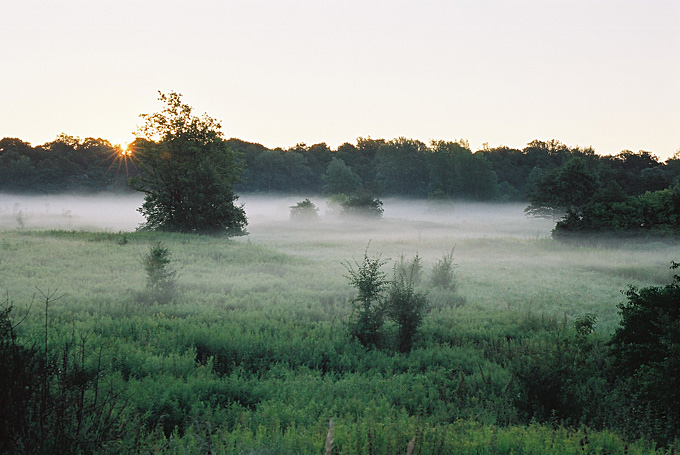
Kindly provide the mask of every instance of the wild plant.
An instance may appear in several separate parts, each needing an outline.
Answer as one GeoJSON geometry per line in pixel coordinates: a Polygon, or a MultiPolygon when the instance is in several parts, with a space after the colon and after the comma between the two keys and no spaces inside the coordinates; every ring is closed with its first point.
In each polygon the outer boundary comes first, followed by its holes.
{"type": "Polygon", "coordinates": [[[382,299],[389,282],[386,278],[386,273],[380,269],[387,263],[381,256],[368,257],[368,247],[364,254],[364,258],[361,264],[355,260],[353,265],[347,261],[345,265],[348,273],[346,277],[352,286],[356,288],[358,294],[353,301],[353,312],[350,324],[350,334],[357,338],[363,346],[377,346],[380,341],[380,333],[384,323],[385,311],[382,299]]]}
{"type": "Polygon", "coordinates": [[[409,261],[401,254],[399,261],[395,264],[394,273],[395,280],[409,281],[415,286],[417,286],[422,282],[423,270],[422,260],[417,253],[411,261],[409,261]]]}
{"type": "Polygon", "coordinates": [[[177,272],[168,266],[172,263],[170,250],[159,241],[153,243],[149,248],[148,252],[144,257],[142,261],[147,275],[147,295],[148,299],[162,304],[169,303],[174,299],[176,288],[176,282],[177,272]]]}
{"type": "Polygon", "coordinates": [[[318,219],[318,209],[315,204],[307,198],[290,207],[290,219],[294,221],[313,221],[318,219]]]}
{"type": "Polygon", "coordinates": [[[414,281],[420,272],[420,264],[419,259],[417,255],[408,267],[403,267],[404,262],[402,256],[402,262],[394,266],[394,278],[390,286],[386,300],[385,306],[388,317],[397,324],[398,329],[397,338],[397,348],[401,353],[410,351],[416,334],[421,324],[428,306],[426,293],[414,291],[414,281]]]}
{"type": "Polygon", "coordinates": [[[0,454],[30,454],[37,453],[52,454],[93,453],[107,443],[129,434],[132,429],[124,417],[127,412],[128,399],[114,379],[105,372],[101,348],[95,353],[89,353],[88,336],[73,334],[59,347],[50,338],[50,305],[61,297],[54,292],[41,292],[45,309],[43,347],[35,343],[22,344],[17,332],[18,323],[14,323],[11,317],[12,308],[7,298],[0,311],[0,359],[3,366],[0,372],[0,454]]]}
{"type": "Polygon", "coordinates": [[[430,277],[430,283],[432,287],[439,288],[450,291],[455,291],[457,287],[457,281],[455,269],[459,266],[453,262],[455,248],[452,248],[450,252],[444,256],[433,265],[430,277]]]}
{"type": "Polygon", "coordinates": [[[22,211],[18,211],[15,215],[14,218],[17,224],[19,230],[23,230],[25,227],[25,219],[22,211]]]}

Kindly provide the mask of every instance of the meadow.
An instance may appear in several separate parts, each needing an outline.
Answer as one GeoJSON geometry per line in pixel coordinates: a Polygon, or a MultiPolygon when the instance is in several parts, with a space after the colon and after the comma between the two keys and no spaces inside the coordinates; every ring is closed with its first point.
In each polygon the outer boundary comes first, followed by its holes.
{"type": "Polygon", "coordinates": [[[384,219],[367,221],[339,217],[320,200],[312,200],[322,208],[318,221],[298,224],[289,219],[289,207],[302,198],[243,196],[249,220],[248,236],[227,238],[133,231],[142,220],[135,212],[139,198],[36,198],[1,195],[0,204],[0,287],[21,341],[45,350],[71,344],[69,355],[79,354],[83,371],[94,371],[120,401],[111,403],[111,414],[120,419],[118,430],[96,447],[96,453],[325,453],[329,421],[333,418],[332,454],[402,454],[414,437],[413,453],[509,454],[668,453],[679,448],[677,442],[658,449],[643,421],[627,422],[602,373],[606,340],[619,324],[618,307],[628,286],[662,285],[671,281],[670,261],[680,259],[678,241],[649,239],[612,242],[562,243],[550,239],[553,221],[524,217],[522,205],[444,204],[386,199],[384,219]],[[412,350],[404,354],[390,348],[390,336],[382,349],[366,349],[348,335],[346,326],[356,292],[347,281],[347,266],[361,260],[365,253],[388,260],[385,270],[391,277],[393,264],[419,256],[425,269],[421,291],[428,293],[429,309],[412,350]],[[178,285],[172,302],[153,302],[145,298],[147,278],[141,261],[158,240],[169,249],[178,285]],[[439,289],[427,285],[433,263],[454,251],[456,289],[439,289]],[[580,336],[573,324],[587,315],[595,321],[594,332],[580,336]]]}

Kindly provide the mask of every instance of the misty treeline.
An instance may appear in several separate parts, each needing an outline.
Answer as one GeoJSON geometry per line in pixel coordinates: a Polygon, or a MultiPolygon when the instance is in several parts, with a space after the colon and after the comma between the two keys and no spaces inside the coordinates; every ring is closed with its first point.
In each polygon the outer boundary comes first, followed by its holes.
{"type": "MultiPolygon", "coordinates": [[[[345,143],[333,150],[324,143],[312,145],[299,144],[294,147],[269,149],[259,144],[233,139],[227,141],[230,147],[242,157],[244,170],[241,180],[235,187],[236,192],[303,194],[351,194],[361,190],[379,196],[401,196],[438,199],[460,199],[476,201],[530,201],[538,185],[572,159],[580,158],[586,162],[588,170],[603,184],[615,181],[624,196],[638,196],[647,192],[666,189],[680,180],[680,158],[678,154],[663,163],[649,151],[632,152],[627,150],[613,156],[600,156],[591,148],[570,147],[558,141],[533,141],[521,150],[506,147],[484,148],[473,153],[466,140],[425,142],[401,137],[393,140],[358,138],[355,144],[345,143]]],[[[13,192],[51,193],[67,191],[84,191],[91,192],[127,189],[128,178],[139,173],[134,163],[135,142],[130,147],[133,156],[123,159],[120,154],[122,149],[106,140],[89,138],[83,140],[63,134],[51,142],[35,146],[16,138],[0,139],[0,191],[13,192]]]]}
{"type": "MultiPolygon", "coordinates": [[[[66,192],[88,192],[119,191],[128,189],[128,178],[126,174],[125,163],[118,159],[121,150],[104,139],[87,138],[83,140],[62,133],[54,141],[33,147],[28,143],[15,138],[5,138],[0,141],[0,191],[19,193],[31,193],[44,194],[66,192]]],[[[128,166],[128,173],[136,173],[134,166],[128,166]]]]}

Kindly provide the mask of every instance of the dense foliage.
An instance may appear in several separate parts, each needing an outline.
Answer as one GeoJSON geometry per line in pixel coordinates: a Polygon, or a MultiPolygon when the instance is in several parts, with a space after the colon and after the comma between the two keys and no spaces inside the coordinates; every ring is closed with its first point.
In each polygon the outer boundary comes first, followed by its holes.
{"type": "Polygon", "coordinates": [[[222,137],[219,123],[206,115],[200,118],[192,115],[192,108],[181,101],[181,94],[160,94],[159,100],[165,104],[161,112],[141,116],[146,121],[139,133],[145,138],[136,140],[131,148],[137,159],[141,172],[132,182],[132,188],[145,193],[145,200],[139,211],[145,216],[147,229],[197,233],[241,235],[247,222],[244,208],[234,205],[237,198],[232,187],[239,178],[241,169],[238,157],[222,137]]]}
{"type": "Polygon", "coordinates": [[[12,309],[7,299],[0,307],[0,415],[0,452],[7,455],[96,453],[107,441],[120,439],[128,430],[130,424],[125,417],[128,398],[124,393],[124,388],[101,363],[101,351],[91,349],[86,336],[77,335],[73,332],[63,342],[55,344],[48,334],[50,329],[49,306],[60,298],[53,293],[42,293],[45,317],[43,338],[38,342],[20,341],[16,329],[19,324],[12,316],[12,309]]]}
{"type": "Polygon", "coordinates": [[[647,193],[637,196],[624,196],[613,198],[607,197],[612,193],[603,192],[595,196],[578,210],[569,211],[565,217],[556,224],[555,235],[563,237],[576,233],[580,234],[615,233],[646,235],[680,235],[680,185],[676,184],[674,187],[647,193]]]}
{"type": "MultiPolygon", "coordinates": [[[[631,400],[629,407],[630,422],[637,422],[629,428],[632,433],[646,435],[660,441],[668,441],[680,436],[680,388],[678,382],[680,375],[680,276],[675,275],[671,283],[662,287],[648,287],[641,289],[630,287],[626,293],[627,301],[619,307],[622,318],[621,325],[612,338],[611,342],[617,376],[621,388],[631,400]]],[[[673,262],[672,269],[677,269],[679,265],[673,262]]]]}
{"type": "MultiPolygon", "coordinates": [[[[381,196],[397,196],[531,202],[531,213],[562,216],[567,209],[579,206],[595,192],[618,189],[625,196],[639,196],[646,192],[666,189],[680,180],[680,156],[675,156],[664,163],[645,150],[637,153],[625,150],[614,156],[599,156],[590,148],[569,147],[557,141],[533,141],[521,150],[504,147],[486,148],[473,153],[466,141],[432,141],[429,145],[413,139],[399,138],[393,140],[358,138],[356,144],[346,143],[333,150],[323,143],[312,145],[299,144],[289,149],[269,149],[261,145],[234,139],[225,140],[229,152],[243,157],[243,177],[242,181],[231,180],[234,190],[240,192],[314,194],[351,194],[360,190],[381,196]],[[580,183],[583,187],[570,196],[563,191],[575,189],[580,183]]],[[[137,174],[134,146],[131,155],[120,155],[123,151],[100,139],[80,139],[62,135],[53,142],[35,147],[18,139],[6,138],[0,141],[0,191],[45,193],[71,190],[96,191],[124,188],[127,176],[137,174]],[[127,174],[121,172],[127,164],[127,174]]],[[[231,170],[238,170],[238,162],[230,162],[231,170]]],[[[218,149],[225,150],[220,141],[218,149]]],[[[148,146],[143,140],[139,145],[148,146]]]]}
{"type": "Polygon", "coordinates": [[[35,147],[16,138],[5,138],[0,140],[0,191],[18,193],[24,192],[37,193],[50,193],[70,191],[88,192],[126,190],[128,177],[136,173],[136,166],[126,156],[120,146],[112,145],[108,140],[89,138],[83,140],[63,134],[57,137],[54,141],[35,147]]]}

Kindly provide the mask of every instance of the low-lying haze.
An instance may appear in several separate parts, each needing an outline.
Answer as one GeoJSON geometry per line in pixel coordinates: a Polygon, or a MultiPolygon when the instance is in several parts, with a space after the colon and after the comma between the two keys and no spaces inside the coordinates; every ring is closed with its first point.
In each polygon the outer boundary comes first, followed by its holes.
{"type": "MultiPolygon", "coordinates": [[[[420,200],[384,199],[384,219],[376,220],[341,219],[327,203],[324,197],[310,198],[319,209],[319,220],[313,223],[299,224],[290,221],[290,207],[304,198],[298,197],[243,195],[237,202],[244,204],[249,223],[248,227],[251,237],[267,236],[273,229],[281,233],[290,230],[297,232],[304,230],[306,235],[325,235],[353,237],[357,236],[382,237],[397,240],[402,237],[430,235],[464,238],[509,236],[514,237],[547,237],[553,225],[552,221],[525,217],[523,204],[437,203],[420,200]]],[[[132,231],[145,221],[137,209],[143,203],[143,196],[138,194],[118,195],[61,195],[39,196],[0,194],[0,229],[60,229],[122,231],[132,231]]]]}

